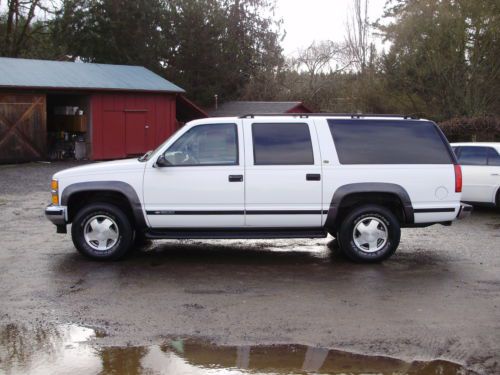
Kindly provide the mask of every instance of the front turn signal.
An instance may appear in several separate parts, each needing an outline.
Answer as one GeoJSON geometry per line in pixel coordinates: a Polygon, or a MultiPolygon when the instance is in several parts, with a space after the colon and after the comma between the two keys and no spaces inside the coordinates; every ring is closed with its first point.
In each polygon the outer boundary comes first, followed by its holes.
{"type": "Polygon", "coordinates": [[[58,181],[54,179],[52,179],[51,184],[51,200],[53,205],[59,205],[58,186],[58,181]]]}

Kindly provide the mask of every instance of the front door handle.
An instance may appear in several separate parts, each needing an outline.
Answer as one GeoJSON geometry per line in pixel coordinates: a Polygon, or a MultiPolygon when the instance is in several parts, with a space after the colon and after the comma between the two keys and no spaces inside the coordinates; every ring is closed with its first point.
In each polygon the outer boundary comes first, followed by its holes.
{"type": "Polygon", "coordinates": [[[321,179],[321,175],[319,174],[306,174],[306,180],[309,181],[320,181],[321,179]]]}
{"type": "Polygon", "coordinates": [[[230,183],[231,182],[242,182],[243,180],[243,175],[229,175],[228,179],[230,183]]]}

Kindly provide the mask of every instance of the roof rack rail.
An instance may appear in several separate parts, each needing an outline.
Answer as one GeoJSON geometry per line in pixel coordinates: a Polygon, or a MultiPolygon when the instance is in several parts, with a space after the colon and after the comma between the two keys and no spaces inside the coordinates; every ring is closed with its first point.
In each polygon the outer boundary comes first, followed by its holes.
{"type": "Polygon", "coordinates": [[[261,114],[257,113],[253,114],[247,114],[237,117],[243,119],[247,118],[262,117],[278,117],[282,116],[297,117],[302,117],[306,118],[314,114],[308,113],[260,113],[261,114]]]}
{"type": "Polygon", "coordinates": [[[238,118],[245,119],[259,117],[277,117],[284,116],[304,118],[313,117],[323,116],[327,117],[329,116],[346,117],[356,118],[373,117],[379,117],[411,119],[419,119],[421,118],[415,115],[391,114],[371,114],[349,113],[271,113],[267,114],[263,113],[264,114],[246,114],[238,117],[238,118]]]}

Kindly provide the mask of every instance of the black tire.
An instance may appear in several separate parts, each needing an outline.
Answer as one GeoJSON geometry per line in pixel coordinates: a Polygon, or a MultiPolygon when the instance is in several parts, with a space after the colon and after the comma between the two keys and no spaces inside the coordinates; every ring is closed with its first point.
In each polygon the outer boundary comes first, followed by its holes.
{"type": "MultiPolygon", "coordinates": [[[[74,245],[80,253],[89,258],[97,260],[117,260],[125,256],[132,247],[134,238],[134,231],[130,221],[126,214],[116,206],[108,203],[92,203],[82,208],[76,215],[73,221],[71,232],[74,245]],[[87,230],[88,232],[91,228],[90,222],[99,223],[99,219],[103,224],[106,217],[110,219],[112,224],[109,228],[113,233],[116,238],[112,240],[101,240],[111,247],[101,250],[99,250],[93,247],[101,244],[99,240],[86,242],[85,235],[86,227],[90,226],[87,230]],[[94,244],[92,246],[88,243],[94,244]]],[[[86,234],[94,232],[93,230],[86,234]]]]}
{"type": "Polygon", "coordinates": [[[361,263],[373,263],[382,261],[390,257],[396,250],[400,241],[400,223],[394,214],[388,209],[382,206],[376,205],[364,205],[354,208],[343,220],[340,229],[338,238],[341,250],[352,260],[361,263]],[[385,239],[380,238],[372,232],[366,235],[375,237],[366,237],[355,227],[362,229],[361,224],[365,227],[372,225],[376,225],[377,233],[386,233],[385,239]],[[361,243],[367,238],[371,239],[370,243],[361,243]]]}

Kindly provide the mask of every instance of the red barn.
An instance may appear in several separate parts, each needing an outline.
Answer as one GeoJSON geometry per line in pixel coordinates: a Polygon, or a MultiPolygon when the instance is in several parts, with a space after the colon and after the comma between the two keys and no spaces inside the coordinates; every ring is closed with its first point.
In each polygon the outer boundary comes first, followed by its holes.
{"type": "Polygon", "coordinates": [[[195,118],[208,117],[204,112],[183,96],[184,90],[143,67],[5,58],[0,58],[0,163],[48,159],[61,159],[70,158],[99,160],[121,158],[139,155],[159,145],[183,123],[195,118]]]}

